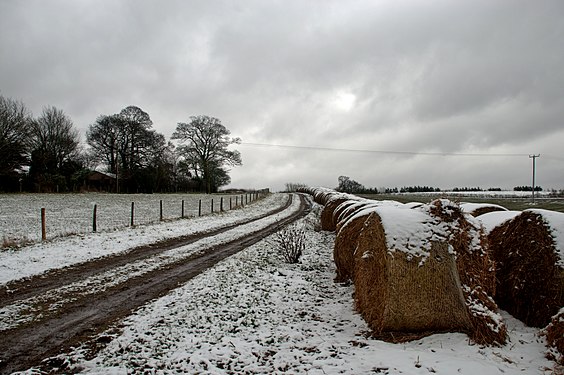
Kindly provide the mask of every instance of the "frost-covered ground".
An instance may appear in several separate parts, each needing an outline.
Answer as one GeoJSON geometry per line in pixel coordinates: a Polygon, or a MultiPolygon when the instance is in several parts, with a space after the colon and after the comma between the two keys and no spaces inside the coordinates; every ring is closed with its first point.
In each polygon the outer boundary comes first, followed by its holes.
{"type": "Polygon", "coordinates": [[[0,240],[16,243],[30,241],[34,242],[41,239],[41,208],[45,208],[47,237],[52,238],[70,234],[87,233],[92,231],[94,205],[97,205],[97,231],[106,231],[129,226],[131,221],[131,203],[134,202],[134,224],[146,224],[160,221],[160,201],[163,200],[163,219],[179,218],[182,214],[182,202],[184,199],[184,216],[199,216],[199,201],[202,200],[202,214],[211,213],[211,204],[213,199],[214,212],[219,212],[222,196],[224,201],[224,210],[229,209],[229,198],[233,206],[241,201],[241,195],[170,194],[118,194],[86,193],[84,194],[0,194],[0,240]]]}
{"type": "Polygon", "coordinates": [[[85,348],[77,348],[75,352],[62,356],[73,369],[92,374],[123,374],[134,373],[161,374],[184,373],[213,374],[258,374],[281,373],[326,374],[365,374],[370,373],[393,374],[550,374],[555,364],[544,358],[546,349],[537,329],[528,328],[506,314],[510,340],[504,347],[484,347],[473,345],[464,334],[440,334],[404,344],[391,344],[366,337],[367,327],[360,316],[353,310],[352,297],[353,287],[335,284],[332,254],[334,234],[315,231],[316,218],[314,212],[301,222],[307,229],[306,250],[299,264],[286,264],[278,253],[274,238],[270,237],[224,261],[161,298],[146,305],[120,324],[120,334],[111,329],[104,335],[113,339],[93,359],[85,348]]]}

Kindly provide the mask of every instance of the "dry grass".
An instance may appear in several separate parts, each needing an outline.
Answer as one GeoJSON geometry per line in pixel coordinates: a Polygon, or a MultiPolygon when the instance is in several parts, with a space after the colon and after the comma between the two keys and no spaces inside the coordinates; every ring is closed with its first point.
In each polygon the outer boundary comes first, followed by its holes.
{"type": "Polygon", "coordinates": [[[27,238],[18,238],[20,239],[5,237],[7,236],[3,236],[2,239],[2,249],[11,249],[18,248],[29,245],[33,243],[33,241],[27,238]]]}

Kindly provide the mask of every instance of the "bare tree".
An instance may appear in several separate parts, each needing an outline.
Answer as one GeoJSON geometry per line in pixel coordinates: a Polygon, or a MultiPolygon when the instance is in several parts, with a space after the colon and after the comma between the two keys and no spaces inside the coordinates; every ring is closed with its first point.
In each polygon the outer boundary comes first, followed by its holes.
{"type": "Polygon", "coordinates": [[[54,107],[45,107],[41,115],[37,120],[33,122],[32,132],[33,138],[33,151],[41,155],[47,165],[48,169],[54,172],[62,169],[64,163],[74,156],[76,156],[80,139],[78,131],[74,127],[72,120],[61,110],[54,107]]]}
{"type": "Polygon", "coordinates": [[[30,112],[21,101],[17,101],[0,95],[0,175],[6,176],[19,172],[28,162],[31,130],[32,116],[30,112]]]}
{"type": "Polygon", "coordinates": [[[70,176],[82,168],[79,145],[80,137],[78,132],[74,127],[72,120],[61,110],[54,107],[45,107],[40,117],[33,122],[32,129],[32,148],[30,174],[40,191],[50,191],[61,188],[65,189],[69,187],[70,176]]]}
{"type": "Polygon", "coordinates": [[[239,138],[229,138],[230,132],[217,118],[202,115],[200,116],[190,116],[190,123],[178,123],[176,130],[172,135],[172,139],[177,139],[182,143],[187,143],[178,147],[179,154],[183,156],[187,164],[193,166],[196,178],[200,177],[204,180],[207,193],[211,193],[214,186],[214,182],[224,184],[230,181],[225,178],[227,173],[223,166],[237,166],[242,165],[241,155],[237,150],[232,151],[228,150],[229,145],[241,143],[239,138]]]}
{"type": "Polygon", "coordinates": [[[163,135],[151,129],[153,123],[147,113],[135,106],[127,106],[119,114],[99,116],[94,124],[90,125],[87,135],[87,142],[90,146],[93,153],[99,156],[100,160],[106,164],[110,172],[118,176],[120,187],[126,189],[122,191],[151,191],[170,184],[162,182],[171,177],[163,175],[170,170],[169,163],[164,156],[169,151],[169,147],[163,135]]]}

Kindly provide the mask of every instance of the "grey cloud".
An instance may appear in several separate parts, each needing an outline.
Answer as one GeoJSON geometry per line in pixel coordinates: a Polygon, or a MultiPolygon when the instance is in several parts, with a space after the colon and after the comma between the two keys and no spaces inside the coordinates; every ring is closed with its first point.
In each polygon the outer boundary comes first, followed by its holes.
{"type": "MultiPolygon", "coordinates": [[[[242,141],[357,149],[453,152],[540,152],[561,155],[560,147],[547,139],[559,138],[564,109],[564,50],[559,46],[564,38],[563,5],[560,1],[408,1],[211,1],[24,1],[0,2],[0,89],[3,95],[21,99],[38,115],[43,105],[54,105],[66,111],[83,131],[101,114],[115,113],[128,105],[138,105],[150,114],[158,131],[170,136],[177,122],[186,121],[190,115],[207,114],[220,118],[235,136],[242,136],[242,141]],[[341,95],[353,97],[349,107],[338,106],[341,95]]],[[[244,166],[232,170],[234,185],[259,178],[281,187],[286,179],[333,186],[339,174],[346,174],[368,185],[419,184],[421,178],[456,186],[456,181],[479,179],[483,168],[479,161],[466,161],[454,176],[444,174],[451,162],[439,159],[430,162],[414,156],[381,155],[367,164],[360,161],[365,155],[242,147],[244,166]]],[[[501,180],[520,175],[519,165],[499,163],[505,174],[497,173],[501,180]]],[[[554,187],[564,183],[555,171],[559,165],[547,163],[554,187]]],[[[493,174],[481,176],[485,182],[497,176],[493,174]]]]}

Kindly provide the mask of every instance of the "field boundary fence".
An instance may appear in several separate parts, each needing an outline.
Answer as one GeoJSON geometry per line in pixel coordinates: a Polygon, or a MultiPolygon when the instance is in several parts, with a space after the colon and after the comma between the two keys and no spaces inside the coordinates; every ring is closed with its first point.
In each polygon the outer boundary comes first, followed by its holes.
{"type": "Polygon", "coordinates": [[[165,194],[144,194],[124,195],[92,194],[77,195],[65,194],[45,194],[23,195],[21,199],[29,198],[30,202],[25,203],[26,208],[18,207],[18,202],[10,202],[10,198],[17,201],[17,194],[6,197],[0,197],[0,234],[2,241],[2,248],[15,247],[68,235],[93,233],[162,222],[222,213],[244,207],[268,195],[268,189],[249,192],[228,194],[197,195],[165,194]]]}

